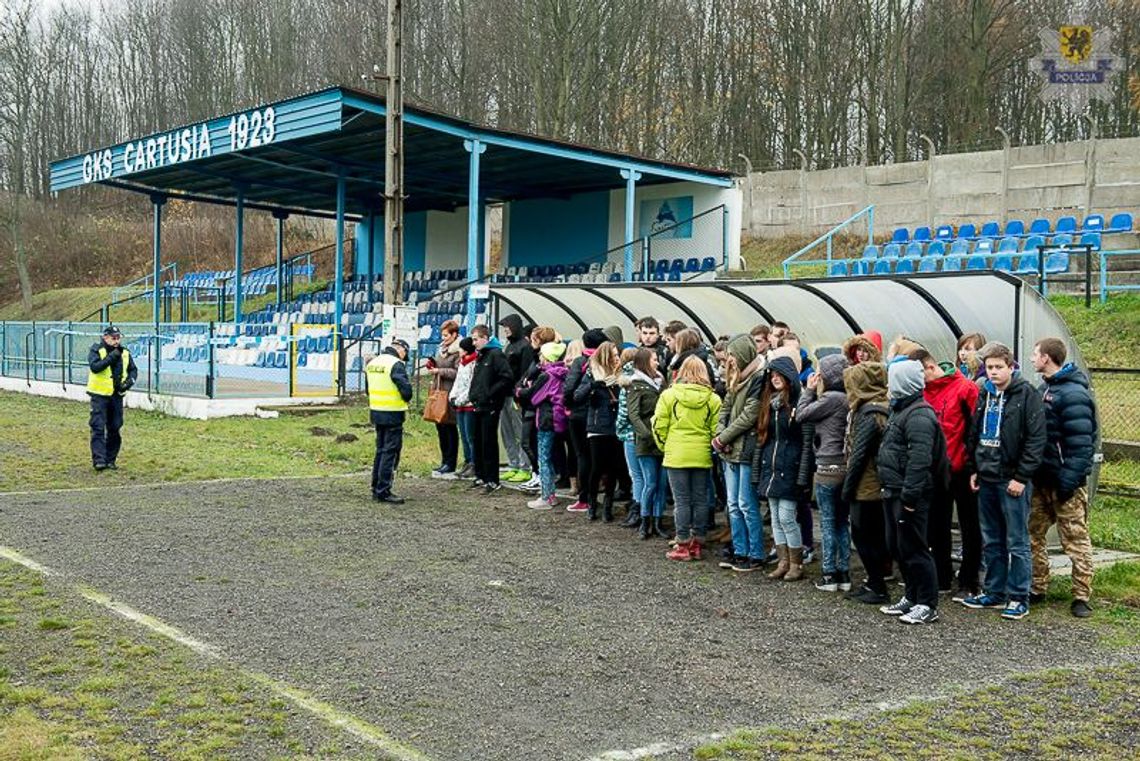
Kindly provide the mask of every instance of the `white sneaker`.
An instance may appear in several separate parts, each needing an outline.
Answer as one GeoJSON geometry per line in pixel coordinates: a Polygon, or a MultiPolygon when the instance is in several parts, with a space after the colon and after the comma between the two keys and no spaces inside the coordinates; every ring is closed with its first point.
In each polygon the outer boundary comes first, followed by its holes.
{"type": "Polygon", "coordinates": [[[539,475],[535,474],[518,488],[525,490],[535,490],[541,488],[541,480],[539,475]]]}
{"type": "Polygon", "coordinates": [[[550,510],[557,505],[557,498],[553,496],[546,498],[539,496],[539,497],[527,503],[527,507],[536,510],[550,510]]]}

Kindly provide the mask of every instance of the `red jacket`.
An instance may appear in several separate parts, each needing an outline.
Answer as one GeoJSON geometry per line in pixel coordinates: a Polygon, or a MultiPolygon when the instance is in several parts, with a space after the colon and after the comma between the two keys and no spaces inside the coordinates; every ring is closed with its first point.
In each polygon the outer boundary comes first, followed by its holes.
{"type": "Polygon", "coordinates": [[[967,379],[950,363],[943,363],[939,366],[945,371],[944,375],[936,380],[927,382],[924,391],[925,400],[934,408],[947,442],[947,452],[953,472],[960,472],[967,468],[967,443],[969,439],[969,430],[979,394],[979,389],[975,384],[967,379]]]}

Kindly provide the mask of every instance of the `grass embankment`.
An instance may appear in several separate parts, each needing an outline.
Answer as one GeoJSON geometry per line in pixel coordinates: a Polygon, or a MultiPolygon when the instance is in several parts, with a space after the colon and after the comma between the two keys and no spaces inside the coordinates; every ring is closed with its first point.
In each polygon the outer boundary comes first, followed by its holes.
{"type": "MultiPolygon", "coordinates": [[[[802,728],[738,732],[726,740],[698,748],[694,756],[703,761],[751,760],[787,757],[865,759],[904,758],[1106,758],[1133,757],[1140,747],[1140,718],[1134,709],[1140,701],[1140,669],[1132,664],[1083,672],[1056,670],[1019,676],[1009,683],[942,700],[923,702],[863,718],[816,722],[802,728]]],[[[909,687],[915,685],[915,675],[900,675],[900,681],[909,687]]]]}
{"type": "Polygon", "coordinates": [[[346,736],[292,706],[249,675],[242,674],[93,607],[74,593],[49,585],[41,575],[0,559],[0,728],[0,759],[25,760],[117,759],[320,758],[341,757],[346,736]]]}
{"type": "Polygon", "coordinates": [[[1140,368],[1140,295],[1119,294],[1112,296],[1104,305],[1095,300],[1089,309],[1085,309],[1083,298],[1071,296],[1052,296],[1048,299],[1065,321],[1082,353],[1084,359],[1090,367],[1140,368]]]}
{"type": "MultiPolygon", "coordinates": [[[[223,478],[337,475],[370,470],[374,452],[373,431],[366,406],[353,406],[310,414],[283,413],[277,419],[226,418],[198,422],[134,409],[127,409],[123,448],[118,460],[119,470],[96,474],[90,467],[88,408],[80,403],[0,391],[0,491],[29,490],[91,486],[103,483],[145,483],[223,478]]],[[[400,470],[425,476],[438,462],[439,456],[434,426],[424,423],[417,412],[409,412],[400,470]]]]}

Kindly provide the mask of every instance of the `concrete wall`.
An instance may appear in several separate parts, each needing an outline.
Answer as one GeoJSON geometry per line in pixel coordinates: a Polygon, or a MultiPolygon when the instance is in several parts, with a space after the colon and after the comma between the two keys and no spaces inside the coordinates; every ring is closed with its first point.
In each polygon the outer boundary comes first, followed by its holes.
{"type": "MultiPolygon", "coordinates": [[[[1000,221],[1018,217],[1028,222],[1039,215],[1054,221],[1060,216],[1102,213],[1107,219],[1119,211],[1140,212],[1140,137],[1019,147],[1003,150],[935,156],[932,161],[802,172],[794,170],[752,174],[740,182],[746,204],[741,227],[751,237],[821,234],[868,205],[874,204],[876,236],[888,235],[896,227],[913,227],[930,224],[1000,221]]],[[[863,222],[850,228],[856,233],[865,233],[863,222]]]]}

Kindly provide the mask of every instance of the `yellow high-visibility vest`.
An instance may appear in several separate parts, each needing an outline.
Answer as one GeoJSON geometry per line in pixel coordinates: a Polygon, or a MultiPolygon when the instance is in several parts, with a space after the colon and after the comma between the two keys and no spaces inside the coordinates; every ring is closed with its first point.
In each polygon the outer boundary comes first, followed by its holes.
{"type": "MultiPolygon", "coordinates": [[[[111,372],[111,366],[109,365],[101,371],[96,373],[89,370],[86,389],[88,393],[109,397],[115,394],[114,383],[111,372]]],[[[123,347],[121,359],[121,385],[127,382],[130,357],[129,352],[123,347]]],[[[106,359],[108,352],[104,345],[98,350],[100,359],[106,359]]]]}
{"type": "Polygon", "coordinates": [[[392,368],[401,360],[389,354],[380,354],[371,360],[366,367],[366,372],[370,410],[394,412],[404,411],[408,410],[408,404],[403,398],[399,389],[391,377],[392,368]]]}

